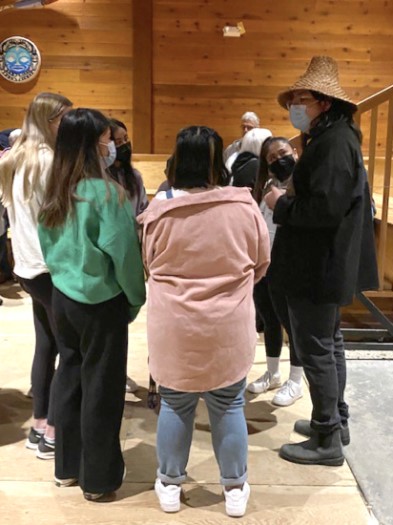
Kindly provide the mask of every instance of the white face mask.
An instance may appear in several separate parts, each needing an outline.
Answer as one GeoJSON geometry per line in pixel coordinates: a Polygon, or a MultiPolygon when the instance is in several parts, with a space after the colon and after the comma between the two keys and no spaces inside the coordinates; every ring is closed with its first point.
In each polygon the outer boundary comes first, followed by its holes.
{"type": "Polygon", "coordinates": [[[309,132],[310,126],[312,119],[308,116],[306,112],[307,106],[299,104],[292,104],[289,109],[289,114],[290,120],[293,126],[303,132],[309,132]]]}
{"type": "Polygon", "coordinates": [[[113,141],[111,141],[107,143],[100,142],[99,144],[106,146],[107,146],[108,150],[108,155],[102,157],[106,167],[110,166],[115,162],[117,153],[116,147],[113,141]]]}

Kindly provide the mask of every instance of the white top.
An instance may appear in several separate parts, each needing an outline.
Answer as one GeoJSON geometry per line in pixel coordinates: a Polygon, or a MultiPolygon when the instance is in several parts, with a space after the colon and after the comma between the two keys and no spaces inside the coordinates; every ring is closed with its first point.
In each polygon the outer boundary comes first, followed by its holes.
{"type": "Polygon", "coordinates": [[[49,271],[44,261],[40,245],[37,231],[38,219],[38,214],[43,200],[44,192],[53,160],[53,154],[52,150],[45,146],[39,148],[38,156],[40,167],[40,173],[37,186],[30,200],[24,200],[23,183],[25,171],[23,167],[16,171],[13,182],[13,191],[12,203],[7,209],[10,223],[13,254],[15,263],[14,272],[17,276],[27,279],[32,279],[43,273],[48,273],[49,271]]]}
{"type": "MultiPolygon", "coordinates": [[[[188,192],[180,189],[176,189],[172,187],[172,189],[171,187],[173,198],[182,196],[187,195],[190,193],[188,192]]],[[[160,200],[165,200],[169,197],[167,197],[166,191],[161,191],[157,193],[154,198],[160,200]]]]}
{"type": "Polygon", "coordinates": [[[272,248],[276,232],[277,226],[273,221],[273,211],[269,209],[269,208],[263,199],[260,204],[260,209],[265,220],[268,229],[270,241],[270,247],[272,248]]]}

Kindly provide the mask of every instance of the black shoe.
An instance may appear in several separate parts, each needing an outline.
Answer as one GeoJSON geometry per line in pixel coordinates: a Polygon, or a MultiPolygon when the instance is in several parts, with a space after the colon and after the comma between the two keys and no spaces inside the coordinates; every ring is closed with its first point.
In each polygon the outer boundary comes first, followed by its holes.
{"type": "Polygon", "coordinates": [[[3,300],[0,296],[0,306],[3,304],[3,300]]]}
{"type": "Polygon", "coordinates": [[[36,450],[40,441],[40,440],[43,436],[43,433],[39,432],[32,427],[31,428],[28,437],[25,443],[26,448],[30,449],[31,450],[36,450]]]}
{"type": "MultiPolygon", "coordinates": [[[[294,426],[294,431],[298,433],[307,437],[311,437],[311,428],[309,420],[297,420],[294,426]]],[[[349,428],[348,424],[341,426],[341,441],[343,446],[349,445],[350,441],[350,435],[349,428]]]]}
{"type": "Polygon", "coordinates": [[[54,459],[55,455],[55,444],[49,443],[45,437],[46,436],[42,436],[38,444],[37,450],[36,454],[37,458],[45,460],[52,459],[54,459]]]}
{"type": "Polygon", "coordinates": [[[323,434],[312,431],[310,439],[298,444],[287,444],[282,446],[279,452],[280,457],[286,460],[294,463],[310,465],[341,466],[344,462],[344,458],[341,441],[340,429],[338,429],[329,434],[323,434]]]}

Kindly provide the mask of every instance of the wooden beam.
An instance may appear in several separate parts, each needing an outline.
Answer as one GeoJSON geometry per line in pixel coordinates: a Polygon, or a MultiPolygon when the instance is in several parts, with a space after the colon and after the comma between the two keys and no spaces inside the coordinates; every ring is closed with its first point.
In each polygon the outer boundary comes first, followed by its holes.
{"type": "Polygon", "coordinates": [[[134,59],[133,80],[133,125],[132,123],[133,150],[138,153],[153,153],[153,128],[152,95],[152,45],[153,15],[153,0],[133,0],[133,55],[134,59]]]}

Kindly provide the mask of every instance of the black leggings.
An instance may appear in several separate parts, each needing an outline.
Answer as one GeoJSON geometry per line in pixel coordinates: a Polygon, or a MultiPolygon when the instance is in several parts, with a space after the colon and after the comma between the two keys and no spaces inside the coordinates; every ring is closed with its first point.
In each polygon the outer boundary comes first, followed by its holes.
{"type": "Polygon", "coordinates": [[[35,350],[32,367],[31,378],[33,397],[33,414],[35,419],[47,419],[49,425],[54,425],[54,393],[53,382],[55,371],[55,365],[56,357],[58,352],[55,340],[52,310],[51,306],[53,285],[49,273],[45,273],[31,279],[18,278],[21,285],[24,290],[31,295],[32,299],[35,333],[36,338],[35,345],[35,350]]]}
{"type": "Polygon", "coordinates": [[[289,339],[290,363],[293,366],[302,366],[295,352],[289,321],[285,322],[288,317],[288,309],[285,297],[272,291],[268,285],[266,276],[254,286],[254,301],[257,312],[263,320],[264,324],[264,333],[266,353],[268,357],[278,358],[281,354],[283,340],[282,329],[282,325],[286,329],[289,339]]]}
{"type": "Polygon", "coordinates": [[[269,357],[280,357],[283,340],[281,324],[274,310],[269,292],[266,278],[265,277],[255,285],[253,294],[256,311],[258,316],[262,318],[264,326],[264,335],[266,351],[266,355],[269,357]]]}

